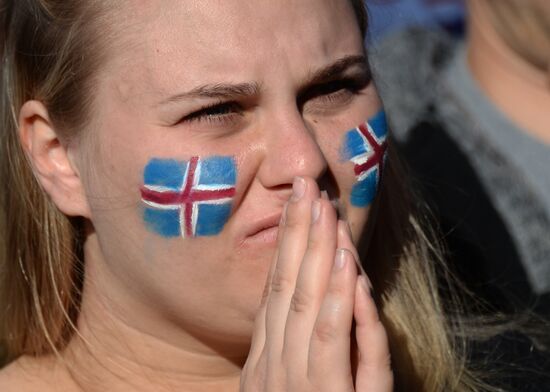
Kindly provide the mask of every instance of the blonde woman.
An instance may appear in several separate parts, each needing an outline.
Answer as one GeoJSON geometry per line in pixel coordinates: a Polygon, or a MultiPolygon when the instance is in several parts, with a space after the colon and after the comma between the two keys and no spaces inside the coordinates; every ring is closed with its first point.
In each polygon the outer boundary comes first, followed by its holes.
{"type": "Polygon", "coordinates": [[[302,0],[298,1],[146,1],[31,0],[2,2],[2,184],[2,341],[9,362],[0,374],[1,391],[392,391],[474,390],[477,384],[464,364],[465,358],[439,297],[433,263],[437,248],[422,231],[388,139],[384,114],[372,80],[363,43],[367,17],[361,1],[302,0]],[[359,252],[369,279],[356,268],[359,252]]]}

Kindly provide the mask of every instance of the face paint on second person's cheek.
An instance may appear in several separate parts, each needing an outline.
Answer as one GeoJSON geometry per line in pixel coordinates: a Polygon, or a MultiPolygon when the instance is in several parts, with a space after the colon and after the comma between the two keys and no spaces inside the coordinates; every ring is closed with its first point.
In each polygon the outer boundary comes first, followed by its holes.
{"type": "Polygon", "coordinates": [[[345,133],[341,154],[343,159],[354,163],[354,170],[356,182],[351,191],[350,198],[351,204],[356,207],[368,207],[374,200],[378,189],[387,152],[387,125],[385,113],[381,111],[366,122],[345,133]]]}
{"type": "Polygon", "coordinates": [[[144,184],[141,189],[141,197],[145,207],[143,218],[146,225],[149,230],[165,238],[179,237],[188,238],[204,236],[213,236],[219,234],[230,217],[237,176],[235,162],[232,157],[222,156],[215,156],[205,158],[193,157],[188,161],[180,161],[169,159],[153,159],[149,161],[144,170],[144,184]]]}

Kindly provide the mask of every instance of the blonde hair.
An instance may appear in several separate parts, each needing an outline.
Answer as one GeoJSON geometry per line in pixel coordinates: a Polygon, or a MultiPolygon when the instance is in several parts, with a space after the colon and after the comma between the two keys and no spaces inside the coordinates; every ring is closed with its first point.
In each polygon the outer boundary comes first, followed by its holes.
{"type": "Polygon", "coordinates": [[[495,30],[508,46],[522,58],[526,61],[544,72],[550,71],[550,7],[542,5],[542,2],[531,0],[486,0],[486,4],[490,14],[490,20],[495,30]]]}
{"type": "Polygon", "coordinates": [[[447,268],[443,258],[443,249],[434,230],[429,230],[431,220],[426,207],[417,202],[421,199],[411,191],[413,185],[405,177],[401,162],[390,144],[388,160],[380,193],[373,208],[377,218],[373,223],[367,244],[360,244],[361,253],[365,255],[365,268],[372,281],[382,320],[388,332],[396,381],[396,390],[433,391],[467,391],[492,390],[467,365],[467,346],[465,338],[468,334],[466,325],[462,321],[462,309],[459,293],[462,289],[447,268]],[[446,290],[445,300],[441,295],[441,289],[446,290]]]}
{"type": "MultiPolygon", "coordinates": [[[[97,1],[41,0],[2,1],[3,27],[0,43],[2,52],[1,135],[0,180],[11,190],[1,194],[1,212],[0,304],[4,311],[0,338],[7,349],[9,361],[23,355],[37,356],[54,353],[63,349],[75,334],[83,275],[82,260],[80,252],[84,239],[81,235],[79,222],[62,214],[39,186],[20,144],[17,133],[17,113],[26,100],[35,99],[44,103],[54,124],[66,133],[63,137],[70,138],[85,122],[93,108],[92,89],[94,73],[102,63],[106,49],[101,47],[101,20],[105,17],[97,1]]],[[[403,180],[397,158],[391,153],[381,192],[373,211],[380,219],[370,219],[369,240],[363,243],[363,249],[368,255],[367,269],[372,279],[382,315],[390,336],[397,386],[401,390],[429,391],[444,390],[468,391],[477,389],[475,380],[466,369],[462,347],[455,338],[457,324],[450,324],[439,296],[434,260],[441,260],[435,239],[425,234],[413,210],[413,197],[407,197],[408,187],[403,180]]],[[[366,13],[362,0],[352,0],[362,33],[366,30],[366,13]]]]}
{"type": "Polygon", "coordinates": [[[22,354],[41,355],[63,347],[71,337],[78,310],[81,275],[79,252],[81,241],[77,220],[68,218],[59,211],[39,185],[20,143],[17,132],[19,108],[29,99],[37,99],[45,104],[53,121],[66,139],[73,136],[69,131],[81,128],[80,124],[86,121],[92,102],[90,94],[93,73],[100,63],[100,49],[94,37],[98,37],[97,26],[89,21],[99,21],[99,8],[94,7],[96,1],[15,1],[2,1],[1,16],[0,48],[2,52],[2,71],[0,99],[1,153],[0,177],[2,182],[9,185],[10,191],[1,194],[1,242],[2,250],[0,266],[0,298],[5,314],[1,315],[2,336],[10,359],[22,354]]]}

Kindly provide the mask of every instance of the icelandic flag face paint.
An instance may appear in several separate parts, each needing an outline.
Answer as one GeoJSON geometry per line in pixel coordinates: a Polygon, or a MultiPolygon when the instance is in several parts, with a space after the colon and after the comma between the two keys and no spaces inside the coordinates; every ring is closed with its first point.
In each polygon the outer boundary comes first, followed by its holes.
{"type": "Polygon", "coordinates": [[[164,237],[176,237],[180,236],[186,238],[217,235],[221,232],[231,213],[232,201],[235,194],[236,174],[236,167],[234,161],[231,157],[214,156],[207,158],[194,157],[187,161],[182,161],[159,159],[152,159],[144,169],[144,184],[141,190],[142,201],[146,206],[144,213],[144,220],[149,229],[164,237]]]}
{"type": "Polygon", "coordinates": [[[346,133],[342,153],[345,160],[350,160],[355,164],[354,169],[356,177],[356,183],[352,189],[350,199],[352,205],[358,207],[365,207],[369,205],[373,202],[376,195],[381,176],[386,155],[387,141],[387,126],[385,113],[381,111],[365,123],[346,133]]]}

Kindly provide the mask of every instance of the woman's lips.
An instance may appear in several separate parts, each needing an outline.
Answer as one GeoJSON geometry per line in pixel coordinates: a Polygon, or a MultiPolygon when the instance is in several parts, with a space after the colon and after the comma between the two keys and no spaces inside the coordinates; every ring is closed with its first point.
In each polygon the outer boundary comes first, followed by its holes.
{"type": "MultiPolygon", "coordinates": [[[[276,243],[280,220],[282,215],[282,211],[278,211],[277,213],[273,213],[255,221],[243,229],[244,234],[239,237],[238,246],[241,247],[263,245],[271,245],[276,243]]],[[[346,215],[344,206],[338,198],[330,200],[337,212],[339,219],[345,219],[346,215]]]]}
{"type": "Polygon", "coordinates": [[[277,226],[273,226],[262,230],[253,235],[246,238],[244,242],[245,244],[258,243],[273,243],[276,241],[278,233],[278,224],[277,226]]]}
{"type": "Polygon", "coordinates": [[[281,213],[275,214],[257,221],[250,225],[240,245],[268,244],[276,242],[278,232],[279,224],[281,217],[281,213]]]}

